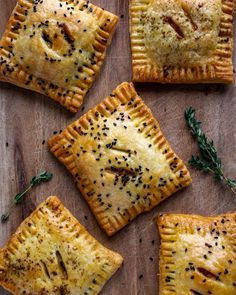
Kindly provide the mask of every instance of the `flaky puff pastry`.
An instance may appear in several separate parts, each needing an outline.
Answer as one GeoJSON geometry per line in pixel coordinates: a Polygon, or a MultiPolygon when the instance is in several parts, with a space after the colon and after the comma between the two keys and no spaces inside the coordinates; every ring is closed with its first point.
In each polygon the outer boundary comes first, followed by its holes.
{"type": "Polygon", "coordinates": [[[77,220],[63,205],[57,197],[51,196],[44,202],[22,223],[6,246],[0,250],[0,284],[13,294],[18,295],[70,295],[93,295],[98,294],[106,282],[116,271],[120,266],[123,260],[120,255],[107,249],[94,239],[77,220]]]}
{"type": "Polygon", "coordinates": [[[236,213],[232,213],[211,217],[206,217],[194,215],[172,214],[165,214],[158,217],[157,221],[161,238],[160,261],[160,295],[206,295],[210,294],[215,295],[236,295],[236,213]]]}
{"type": "Polygon", "coordinates": [[[71,111],[76,112],[82,103],[85,95],[91,86],[105,58],[106,49],[110,42],[112,34],[116,27],[118,17],[84,0],[18,0],[15,8],[7,24],[7,28],[0,42],[0,80],[12,83],[21,87],[33,90],[48,96],[57,101],[71,111]]]}
{"type": "Polygon", "coordinates": [[[160,127],[150,110],[144,103],[135,90],[132,83],[123,83],[114,90],[112,94],[95,107],[69,126],[60,134],[49,139],[49,146],[51,151],[67,168],[73,176],[79,189],[91,208],[102,229],[109,235],[113,235],[141,213],[150,210],[177,191],[187,186],[192,182],[189,172],[183,162],[174,152],[161,131],[160,127]]]}
{"type": "Polygon", "coordinates": [[[233,16],[234,0],[130,0],[130,26],[133,72],[133,81],[140,82],[181,83],[231,83],[233,80],[233,66],[232,62],[233,44],[233,16]]]}

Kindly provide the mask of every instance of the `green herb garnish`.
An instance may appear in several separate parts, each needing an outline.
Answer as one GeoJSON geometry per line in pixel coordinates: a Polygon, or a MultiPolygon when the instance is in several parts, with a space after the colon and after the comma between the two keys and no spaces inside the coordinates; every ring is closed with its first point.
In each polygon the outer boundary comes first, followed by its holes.
{"type": "Polygon", "coordinates": [[[201,129],[201,123],[196,118],[196,111],[191,107],[185,111],[185,119],[188,126],[192,133],[194,138],[197,140],[200,152],[200,156],[193,156],[189,162],[190,165],[196,168],[201,171],[208,173],[212,173],[216,180],[224,182],[231,190],[236,195],[236,180],[233,180],[226,177],[223,171],[221,160],[218,155],[217,151],[214,145],[214,142],[208,139],[201,129]]]}
{"type": "Polygon", "coordinates": [[[42,171],[36,176],[31,179],[29,184],[25,189],[24,191],[19,193],[15,196],[13,201],[11,205],[7,211],[1,216],[1,221],[2,223],[6,222],[9,218],[14,206],[22,202],[25,196],[32,187],[39,184],[43,182],[46,182],[52,179],[53,175],[51,172],[46,171],[42,171]]]}

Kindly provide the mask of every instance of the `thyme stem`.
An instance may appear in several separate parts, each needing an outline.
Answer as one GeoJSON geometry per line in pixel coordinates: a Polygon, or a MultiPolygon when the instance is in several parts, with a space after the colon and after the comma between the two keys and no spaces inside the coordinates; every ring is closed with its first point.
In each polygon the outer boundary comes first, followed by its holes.
{"type": "Polygon", "coordinates": [[[1,217],[1,221],[2,223],[6,222],[9,218],[14,207],[16,205],[22,202],[24,199],[26,195],[34,186],[39,184],[43,182],[46,182],[52,179],[53,175],[51,172],[45,171],[43,171],[38,174],[38,175],[33,177],[30,181],[28,186],[24,189],[24,191],[17,194],[14,198],[11,204],[7,210],[1,217]]]}
{"type": "Polygon", "coordinates": [[[214,142],[208,139],[201,129],[201,123],[196,118],[196,111],[191,107],[185,110],[185,119],[188,126],[193,136],[197,141],[200,153],[200,156],[193,155],[189,163],[192,166],[196,168],[201,171],[208,173],[212,173],[217,180],[223,182],[236,196],[236,180],[231,179],[226,177],[224,173],[221,160],[218,155],[216,147],[214,146],[214,142]]]}

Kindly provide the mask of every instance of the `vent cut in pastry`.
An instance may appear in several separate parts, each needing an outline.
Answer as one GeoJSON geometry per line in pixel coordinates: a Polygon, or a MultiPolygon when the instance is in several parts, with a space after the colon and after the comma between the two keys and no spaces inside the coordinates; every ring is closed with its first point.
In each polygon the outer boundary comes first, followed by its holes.
{"type": "Polygon", "coordinates": [[[98,294],[106,282],[116,271],[120,266],[123,260],[120,255],[105,248],[91,236],[85,229],[71,214],[63,205],[58,198],[53,196],[49,198],[36,209],[20,226],[6,246],[0,250],[0,284],[13,294],[18,295],[87,295],[98,294]]]}
{"type": "Polygon", "coordinates": [[[133,80],[139,82],[180,83],[231,83],[233,80],[233,67],[232,63],[233,41],[233,12],[234,0],[130,0],[130,27],[133,65],[133,80]]]}
{"type": "Polygon", "coordinates": [[[12,83],[44,94],[57,101],[71,111],[76,112],[79,108],[87,91],[91,86],[102,64],[105,57],[105,52],[117,23],[118,17],[84,0],[18,0],[15,8],[8,22],[6,30],[0,43],[0,80],[12,83]]]}
{"type": "Polygon", "coordinates": [[[213,217],[205,217],[193,215],[171,214],[161,215],[157,220],[161,238],[160,261],[160,294],[170,295],[236,295],[236,213],[232,213],[213,217]]]}
{"type": "Polygon", "coordinates": [[[189,173],[184,164],[173,151],[161,131],[159,125],[148,108],[137,94],[132,84],[124,83],[116,88],[113,93],[93,109],[69,126],[59,135],[49,140],[49,144],[51,151],[67,168],[73,175],[77,185],[96,217],[101,227],[108,235],[112,235],[122,228],[139,214],[145,211],[149,211],[159,203],[180,189],[190,184],[191,180],[189,173]]]}

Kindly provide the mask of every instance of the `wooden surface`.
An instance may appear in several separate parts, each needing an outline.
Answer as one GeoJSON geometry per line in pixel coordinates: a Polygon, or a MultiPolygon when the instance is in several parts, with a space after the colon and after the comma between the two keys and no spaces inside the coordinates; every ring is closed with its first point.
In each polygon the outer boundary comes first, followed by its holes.
{"type": "MultiPolygon", "coordinates": [[[[210,176],[206,176],[192,169],[193,185],[165,201],[152,211],[139,217],[128,226],[112,238],[108,238],[99,228],[95,220],[74,184],[72,178],[63,166],[48,152],[47,145],[41,143],[50,137],[99,102],[115,88],[118,83],[131,79],[131,70],[128,25],[128,0],[93,0],[93,2],[121,16],[120,22],[116,32],[105,63],[99,76],[86,98],[84,105],[85,109],[74,116],[49,99],[33,92],[21,89],[9,84],[0,83],[0,177],[1,181],[0,188],[1,195],[0,202],[0,211],[3,212],[14,195],[25,186],[26,182],[41,169],[46,169],[54,172],[54,179],[49,183],[43,184],[32,191],[25,202],[17,207],[8,223],[0,226],[0,247],[4,245],[23,219],[28,216],[37,205],[48,196],[54,194],[59,196],[64,203],[88,230],[91,234],[108,247],[121,253],[125,259],[124,265],[103,289],[102,295],[158,295],[158,280],[157,282],[159,238],[153,218],[160,212],[173,212],[196,213],[208,215],[235,210],[236,198],[220,184],[215,183],[210,176]]],[[[235,85],[228,86],[218,85],[171,85],[167,86],[150,84],[146,85],[137,85],[137,89],[160,123],[162,129],[176,152],[187,162],[191,155],[197,151],[196,146],[186,128],[183,116],[184,109],[190,105],[198,110],[198,116],[204,123],[204,130],[215,142],[224,164],[226,173],[230,176],[236,178],[236,135],[235,131],[236,93],[235,85]]],[[[15,0],[0,0],[0,33],[4,32],[5,24],[15,4],[15,0]]],[[[0,288],[0,295],[9,294],[0,288]]]]}

